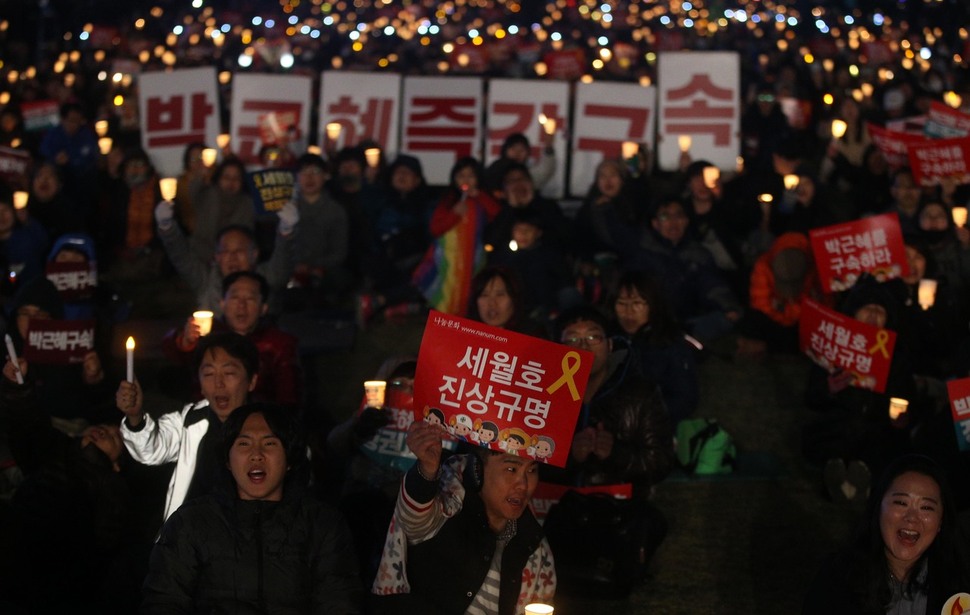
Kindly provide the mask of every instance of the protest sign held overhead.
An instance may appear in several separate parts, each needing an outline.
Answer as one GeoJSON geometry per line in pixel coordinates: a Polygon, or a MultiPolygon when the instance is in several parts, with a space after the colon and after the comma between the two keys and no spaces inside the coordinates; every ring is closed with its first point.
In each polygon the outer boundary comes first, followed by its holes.
{"type": "Polygon", "coordinates": [[[429,315],[419,354],[414,394],[415,419],[441,423],[455,439],[510,454],[531,457],[542,463],[565,467],[592,362],[591,353],[490,326],[470,320],[432,311],[429,315]]]}
{"type": "Polygon", "coordinates": [[[821,284],[825,291],[838,292],[851,288],[862,273],[870,273],[880,281],[901,277],[909,272],[902,233],[897,214],[889,213],[809,231],[811,244],[821,284]]]}
{"type": "Polygon", "coordinates": [[[23,358],[30,363],[57,365],[82,363],[85,355],[94,350],[94,334],[95,322],[91,320],[78,321],[74,320],[31,319],[28,328],[28,334],[24,342],[23,358]]]}
{"type": "Polygon", "coordinates": [[[948,395],[959,451],[970,451],[970,377],[947,382],[948,395]]]}

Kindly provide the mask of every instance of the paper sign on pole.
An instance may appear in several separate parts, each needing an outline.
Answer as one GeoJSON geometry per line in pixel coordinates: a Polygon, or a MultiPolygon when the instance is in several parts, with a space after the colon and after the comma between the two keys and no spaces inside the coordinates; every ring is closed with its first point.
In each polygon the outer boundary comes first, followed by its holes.
{"type": "Polygon", "coordinates": [[[260,165],[259,150],[264,145],[285,144],[297,156],[304,152],[310,125],[312,79],[305,76],[242,73],[234,77],[230,114],[230,132],[233,151],[247,166],[260,165]]]}
{"type": "Polygon", "coordinates": [[[841,370],[854,374],[850,386],[884,392],[888,378],[896,337],[894,332],[884,329],[880,329],[824,307],[814,301],[805,299],[802,304],[802,311],[799,323],[799,335],[800,349],[816,363],[830,372],[841,370]]]}
{"type": "Polygon", "coordinates": [[[826,291],[837,292],[851,288],[862,273],[869,272],[880,281],[901,277],[909,273],[902,233],[897,213],[888,213],[854,221],[810,230],[810,240],[821,284],[826,291]]]}
{"type": "Polygon", "coordinates": [[[531,145],[530,162],[542,158],[546,136],[544,126],[556,126],[553,144],[557,166],[555,173],[541,190],[544,195],[557,199],[563,195],[566,146],[565,134],[568,127],[569,87],[567,83],[529,80],[494,79],[489,81],[488,123],[486,135],[486,165],[499,158],[502,143],[510,134],[523,133],[529,140],[531,145]],[[546,121],[546,125],[539,124],[540,114],[546,121]],[[523,90],[530,92],[528,97],[522,97],[523,90]]]}
{"type": "Polygon", "coordinates": [[[182,171],[184,150],[187,145],[194,143],[214,144],[219,133],[219,102],[215,67],[176,70],[169,72],[150,72],[142,74],[139,79],[139,108],[143,149],[149,154],[156,170],[160,176],[178,176],[182,171]]]}
{"type": "Polygon", "coordinates": [[[659,105],[658,132],[658,163],[663,170],[677,170],[681,153],[679,142],[681,136],[692,138],[689,152],[693,160],[707,160],[722,170],[735,170],[740,149],[740,122],[741,108],[740,85],[740,59],[736,52],[667,52],[660,54],[658,64],[658,95],[659,105]]]}
{"type": "Polygon", "coordinates": [[[439,423],[447,427],[455,439],[506,453],[531,457],[540,462],[565,467],[592,362],[591,353],[432,310],[428,318],[419,354],[414,393],[415,418],[439,423]]]}
{"type": "Polygon", "coordinates": [[[458,159],[468,156],[480,157],[480,148],[482,133],[482,115],[484,106],[483,79],[475,77],[409,77],[404,80],[402,131],[402,150],[421,159],[428,183],[435,185],[448,185],[450,170],[458,159]]]}
{"type": "Polygon", "coordinates": [[[642,143],[653,150],[653,133],[656,114],[656,90],[653,86],[645,87],[637,84],[595,83],[577,83],[576,88],[571,154],[570,194],[585,195],[595,180],[596,167],[604,159],[619,159],[622,154],[622,146],[624,142],[642,143]]]}

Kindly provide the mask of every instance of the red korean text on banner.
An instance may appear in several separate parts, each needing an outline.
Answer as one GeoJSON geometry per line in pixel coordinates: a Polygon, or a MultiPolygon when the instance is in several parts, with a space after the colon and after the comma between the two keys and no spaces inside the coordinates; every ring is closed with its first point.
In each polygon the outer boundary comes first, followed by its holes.
{"type": "Polygon", "coordinates": [[[537,519],[544,520],[552,506],[559,502],[567,491],[576,491],[582,494],[606,494],[618,499],[628,499],[632,498],[633,485],[629,483],[610,485],[599,485],[584,487],[574,487],[542,482],[538,482],[531,501],[531,507],[537,519]]]}
{"type": "Polygon", "coordinates": [[[45,272],[46,276],[56,287],[60,296],[64,302],[70,302],[90,299],[98,285],[97,264],[85,262],[52,262],[47,262],[45,272]]]}
{"type": "Polygon", "coordinates": [[[869,123],[867,127],[873,142],[883,154],[891,169],[898,169],[908,165],[909,161],[908,154],[908,149],[910,145],[924,142],[929,140],[922,134],[894,131],[869,123]]]}
{"type": "Polygon", "coordinates": [[[810,238],[821,285],[828,292],[839,292],[851,288],[862,273],[868,272],[881,281],[901,277],[909,273],[902,233],[897,214],[890,213],[812,230],[810,238]]]}
{"type": "Polygon", "coordinates": [[[937,185],[945,178],[954,178],[961,184],[970,182],[970,138],[964,137],[951,139],[935,139],[908,146],[908,155],[915,182],[922,186],[932,186],[937,185]]]}
{"type": "Polygon", "coordinates": [[[885,390],[897,335],[889,330],[877,328],[827,308],[807,298],[802,304],[802,312],[799,324],[799,337],[800,349],[816,363],[831,373],[841,370],[853,374],[851,386],[881,392],[885,390]]]}
{"type": "Polygon", "coordinates": [[[94,334],[95,320],[84,320],[80,321],[33,319],[29,321],[28,332],[23,351],[24,359],[30,363],[55,365],[80,364],[87,353],[94,350],[94,334]]]}
{"type": "Polygon", "coordinates": [[[970,451],[970,378],[962,378],[962,379],[947,381],[947,388],[958,447],[960,451],[970,451]]]}
{"type": "Polygon", "coordinates": [[[515,455],[531,457],[542,463],[565,467],[592,362],[592,353],[486,325],[478,322],[433,311],[429,314],[419,354],[414,393],[414,408],[419,418],[444,425],[456,440],[515,455]]]}

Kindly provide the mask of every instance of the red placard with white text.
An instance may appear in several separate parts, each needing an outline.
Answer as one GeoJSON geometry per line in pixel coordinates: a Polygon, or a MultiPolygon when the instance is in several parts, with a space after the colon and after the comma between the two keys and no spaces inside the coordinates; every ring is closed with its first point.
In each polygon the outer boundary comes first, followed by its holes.
{"type": "Polygon", "coordinates": [[[970,116],[939,101],[932,101],[927,115],[927,119],[924,128],[926,135],[932,138],[944,138],[965,137],[970,135],[970,116]]]}
{"type": "Polygon", "coordinates": [[[909,273],[902,233],[897,214],[889,213],[821,228],[810,231],[810,239],[821,284],[826,291],[837,292],[851,288],[862,273],[869,272],[881,281],[900,277],[909,273]]]}
{"type": "Polygon", "coordinates": [[[908,155],[915,182],[922,186],[929,186],[938,185],[943,178],[955,178],[960,184],[970,182],[970,138],[961,137],[949,139],[935,139],[920,143],[910,145],[908,149],[908,155]]]}
{"type": "Polygon", "coordinates": [[[248,166],[259,165],[259,150],[264,145],[275,145],[283,141],[296,157],[305,151],[306,138],[310,127],[310,113],[312,81],[310,77],[293,75],[239,74],[234,77],[231,105],[231,142],[233,151],[248,166]]]}
{"type": "Polygon", "coordinates": [[[566,147],[565,130],[568,126],[569,88],[568,83],[556,82],[495,79],[489,81],[489,88],[486,141],[486,165],[499,157],[502,143],[511,134],[522,133],[528,138],[532,147],[530,162],[542,158],[545,139],[544,126],[539,123],[540,113],[548,121],[555,122],[556,131],[552,143],[557,163],[556,170],[541,192],[548,197],[559,198],[563,193],[566,147]],[[526,99],[522,95],[523,90],[531,94],[526,99]]]}
{"type": "Polygon", "coordinates": [[[414,389],[414,406],[417,417],[446,426],[456,439],[511,454],[531,457],[542,463],[565,467],[592,362],[592,353],[431,310],[428,318],[419,354],[414,389]],[[495,429],[488,429],[489,440],[483,441],[479,436],[483,423],[490,423],[495,429]]]}
{"type": "Polygon", "coordinates": [[[392,160],[391,154],[396,153],[399,147],[398,134],[398,119],[401,96],[401,75],[369,73],[346,71],[324,71],[321,77],[318,143],[334,149],[355,146],[365,140],[373,140],[386,152],[385,159],[392,160]],[[335,144],[328,144],[325,127],[330,123],[338,123],[342,128],[335,144]]]}
{"type": "Polygon", "coordinates": [[[737,156],[740,151],[740,119],[741,111],[740,80],[740,56],[735,52],[672,52],[660,54],[658,65],[658,97],[659,111],[657,129],[658,140],[657,149],[659,167],[665,170],[676,170],[680,163],[679,136],[691,136],[690,156],[695,160],[705,159],[722,170],[734,170],[737,165],[737,156]]]}
{"type": "Polygon", "coordinates": [[[23,351],[24,358],[28,363],[47,364],[80,364],[87,353],[94,350],[94,334],[95,320],[73,320],[31,319],[28,325],[28,332],[23,351]]]}
{"type": "Polygon", "coordinates": [[[55,286],[63,301],[68,302],[90,299],[93,295],[98,284],[97,262],[61,262],[51,261],[46,264],[45,275],[55,286]]]}
{"type": "Polygon", "coordinates": [[[160,176],[176,176],[182,172],[184,150],[187,145],[198,142],[214,145],[220,129],[219,104],[215,67],[205,67],[161,72],[148,72],[139,76],[139,112],[141,127],[142,148],[150,155],[153,165],[160,176]]]}
{"type": "Polygon", "coordinates": [[[483,79],[476,77],[409,77],[404,80],[402,128],[402,150],[421,159],[428,184],[447,185],[451,168],[458,159],[468,156],[480,157],[481,130],[484,105],[483,79]]]}
{"type": "Polygon", "coordinates": [[[896,336],[895,332],[875,327],[829,309],[807,298],[802,304],[802,311],[799,323],[799,337],[800,349],[816,363],[830,372],[841,370],[854,374],[850,386],[884,392],[892,359],[896,336]]]}
{"type": "Polygon", "coordinates": [[[627,141],[645,145],[653,150],[653,136],[656,113],[656,88],[632,84],[595,82],[576,84],[573,131],[572,135],[570,192],[574,195],[584,195],[595,180],[596,167],[604,159],[619,159],[622,154],[622,144],[627,141]]]}
{"type": "Polygon", "coordinates": [[[870,123],[866,125],[873,142],[883,154],[891,169],[897,169],[909,165],[908,150],[910,145],[922,143],[928,140],[922,133],[915,133],[895,131],[870,123]]]}
{"type": "Polygon", "coordinates": [[[632,495],[633,485],[629,483],[610,485],[599,485],[583,487],[576,487],[542,482],[538,482],[530,502],[534,514],[538,520],[543,521],[552,507],[569,491],[575,491],[582,494],[595,494],[599,493],[609,495],[617,499],[630,499],[632,495]]]}
{"type": "Polygon", "coordinates": [[[962,378],[962,379],[947,381],[947,388],[958,447],[962,451],[970,451],[970,378],[962,378]]]}

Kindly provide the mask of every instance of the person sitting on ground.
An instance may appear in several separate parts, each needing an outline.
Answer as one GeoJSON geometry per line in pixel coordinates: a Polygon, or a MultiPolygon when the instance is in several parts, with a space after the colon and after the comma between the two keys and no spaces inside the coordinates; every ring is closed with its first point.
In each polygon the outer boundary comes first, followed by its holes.
{"type": "MultiPolygon", "coordinates": [[[[294,411],[303,403],[303,377],[298,350],[298,340],[292,335],[281,330],[267,315],[270,289],[267,281],[259,274],[248,271],[237,271],[227,276],[223,281],[223,299],[220,304],[223,316],[212,321],[212,333],[230,331],[246,337],[255,344],[259,352],[258,380],[251,396],[252,400],[276,403],[294,411]]],[[[190,316],[183,327],[170,330],[163,339],[162,348],[167,356],[182,366],[188,368],[200,339],[200,323],[190,316]]]]}
{"type": "Polygon", "coordinates": [[[538,482],[538,463],[532,459],[491,451],[476,446],[471,454],[455,455],[442,463],[442,437],[448,437],[444,426],[416,420],[408,430],[407,445],[419,459],[404,477],[377,578],[372,589],[376,613],[422,612],[520,614],[526,604],[536,602],[550,603],[556,589],[556,575],[552,553],[528,504],[538,482]]]}
{"type": "Polygon", "coordinates": [[[902,613],[938,614],[950,597],[970,587],[970,566],[966,558],[965,547],[970,537],[962,536],[951,487],[943,470],[933,459],[920,455],[906,455],[895,460],[889,465],[872,492],[866,512],[850,545],[843,551],[828,558],[813,581],[803,603],[802,613],[832,615],[902,613]]]}
{"type": "Polygon", "coordinates": [[[205,612],[251,612],[291,614],[359,613],[362,593],[356,573],[355,557],[346,523],[334,509],[312,499],[307,492],[306,449],[292,412],[270,404],[250,404],[239,407],[225,422],[218,454],[221,476],[212,493],[182,506],[168,519],[153,550],[140,613],[205,612]]]}
{"type": "Polygon", "coordinates": [[[176,466],[169,484],[163,519],[167,519],[184,502],[209,492],[214,482],[214,474],[219,466],[218,457],[221,425],[235,409],[244,404],[257,383],[259,358],[257,347],[249,339],[231,331],[204,336],[195,349],[203,400],[188,404],[180,411],[165,413],[156,419],[142,409],[144,398],[139,382],[121,381],[116,394],[116,406],[125,416],[121,423],[121,433],[127,449],[135,460],[145,465],[158,465],[175,462],[176,466]]]}
{"type": "Polygon", "coordinates": [[[670,311],[668,304],[655,279],[645,272],[626,272],[618,280],[618,291],[612,305],[621,333],[630,343],[638,371],[652,382],[658,383],[668,412],[674,424],[692,414],[699,403],[699,389],[696,362],[696,347],[689,342],[670,311]]]}

